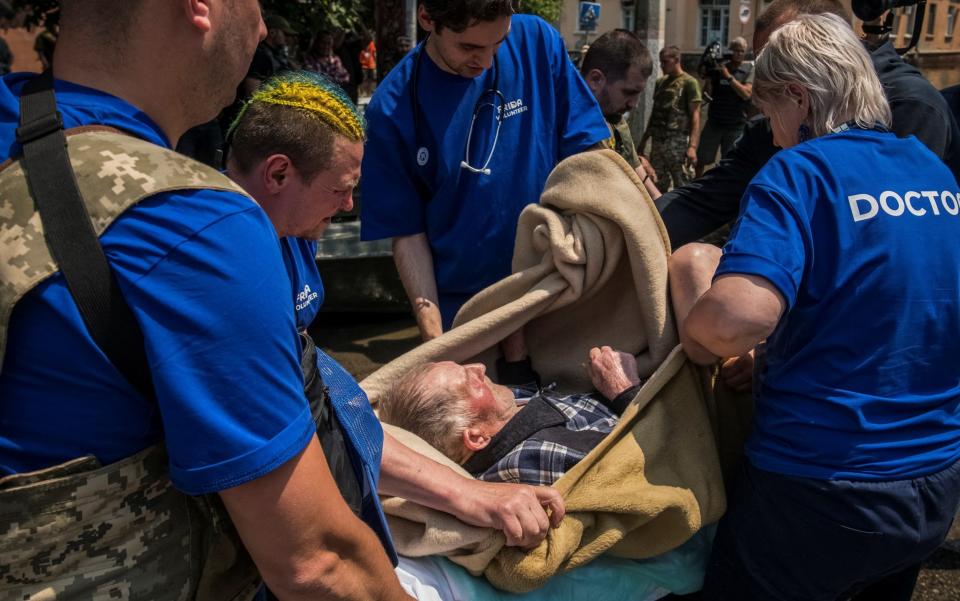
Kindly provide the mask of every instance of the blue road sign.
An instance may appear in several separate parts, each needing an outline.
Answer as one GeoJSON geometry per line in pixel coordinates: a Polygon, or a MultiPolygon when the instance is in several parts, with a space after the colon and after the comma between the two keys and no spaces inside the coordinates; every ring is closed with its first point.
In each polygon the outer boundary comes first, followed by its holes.
{"type": "Polygon", "coordinates": [[[601,4],[594,2],[579,2],[579,28],[581,32],[592,32],[597,29],[600,17],[601,4]]]}

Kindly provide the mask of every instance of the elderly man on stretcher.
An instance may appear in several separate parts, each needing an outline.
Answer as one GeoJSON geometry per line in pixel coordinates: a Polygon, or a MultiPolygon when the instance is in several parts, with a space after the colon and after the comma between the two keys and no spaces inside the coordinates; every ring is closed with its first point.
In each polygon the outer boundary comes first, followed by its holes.
{"type": "Polygon", "coordinates": [[[637,175],[616,153],[599,149],[561,161],[548,180],[538,205],[528,206],[518,221],[512,275],[478,293],[458,313],[452,329],[389,363],[360,383],[393,438],[466,477],[551,484],[564,497],[567,513],[534,549],[507,548],[500,533],[470,526],[404,498],[387,498],[383,504],[401,560],[400,572],[430,564],[442,566],[443,580],[459,580],[450,573],[486,577],[469,580],[472,598],[497,598],[496,589],[533,596],[574,580],[578,599],[594,594],[604,598],[653,599],[667,591],[688,592],[699,586],[704,552],[689,552],[701,540],[700,529],[718,520],[725,507],[710,382],[704,371],[690,363],[680,347],[668,290],[669,241],[656,210],[637,175]],[[520,408],[517,399],[538,396],[536,389],[513,391],[493,384],[484,374],[503,373],[497,364],[511,345],[500,343],[522,329],[532,368],[554,386],[520,408]],[[608,596],[609,590],[590,588],[592,578],[612,565],[625,577],[635,568],[666,560],[665,579],[647,574],[631,584],[638,593],[608,596]],[[468,419],[451,428],[450,389],[465,392],[468,419]],[[619,386],[595,377],[602,364],[619,368],[619,386]],[[643,593],[643,585],[667,581],[673,576],[684,581],[643,593]],[[682,556],[689,560],[680,567],[670,560],[682,556]],[[588,370],[583,359],[594,349],[588,370]],[[570,428],[579,419],[592,425],[570,428]],[[595,387],[601,395],[582,395],[595,387]]]}
{"type": "Polygon", "coordinates": [[[590,349],[587,366],[596,393],[558,394],[551,386],[541,389],[536,386],[536,374],[531,371],[524,386],[510,387],[492,382],[483,363],[461,365],[451,361],[426,363],[405,375],[380,403],[379,416],[382,421],[405,429],[417,435],[481,480],[549,486],[582,459],[616,426],[623,411],[640,388],[634,356],[605,347],[590,349]]]}

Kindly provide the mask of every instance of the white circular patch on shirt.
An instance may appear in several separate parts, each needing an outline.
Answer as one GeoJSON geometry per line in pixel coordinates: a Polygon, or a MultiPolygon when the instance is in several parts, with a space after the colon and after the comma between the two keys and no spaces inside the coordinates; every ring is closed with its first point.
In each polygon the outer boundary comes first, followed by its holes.
{"type": "Polygon", "coordinates": [[[418,165],[422,167],[426,165],[429,159],[429,150],[425,147],[420,147],[417,153],[416,158],[418,165]]]}

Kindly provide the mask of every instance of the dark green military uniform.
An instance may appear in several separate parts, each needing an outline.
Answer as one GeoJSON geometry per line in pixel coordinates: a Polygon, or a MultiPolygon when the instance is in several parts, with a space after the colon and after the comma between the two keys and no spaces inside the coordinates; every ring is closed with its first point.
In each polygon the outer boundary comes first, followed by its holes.
{"type": "Polygon", "coordinates": [[[686,184],[689,180],[684,164],[691,133],[693,113],[698,110],[701,99],[700,87],[696,79],[686,73],[673,76],[664,76],[658,79],[655,88],[653,107],[649,127],[649,134],[652,140],[650,161],[659,178],[658,186],[663,191],[686,184]]]}

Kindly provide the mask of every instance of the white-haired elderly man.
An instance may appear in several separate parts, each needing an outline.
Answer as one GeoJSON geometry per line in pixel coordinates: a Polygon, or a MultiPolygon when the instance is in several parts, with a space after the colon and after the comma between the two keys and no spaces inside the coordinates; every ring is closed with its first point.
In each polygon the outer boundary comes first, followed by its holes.
{"type": "Polygon", "coordinates": [[[482,364],[459,365],[453,362],[426,363],[404,376],[381,402],[379,410],[381,420],[415,433],[480,479],[536,485],[550,485],[582,459],[616,426],[620,415],[641,385],[634,356],[606,347],[591,349],[587,368],[597,393],[559,395],[549,388],[539,391],[534,387],[511,388],[491,382],[482,364]]]}

